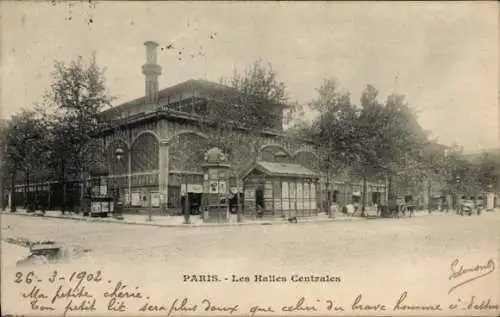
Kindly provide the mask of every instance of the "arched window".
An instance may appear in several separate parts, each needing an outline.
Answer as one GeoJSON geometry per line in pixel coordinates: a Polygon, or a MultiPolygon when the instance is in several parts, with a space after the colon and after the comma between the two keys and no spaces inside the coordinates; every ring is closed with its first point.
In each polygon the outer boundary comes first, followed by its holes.
{"type": "Polygon", "coordinates": [[[132,173],[141,172],[146,172],[151,171],[158,170],[159,162],[159,143],[157,139],[153,134],[149,133],[144,133],[137,138],[132,145],[131,150],[131,159],[132,157],[131,167],[132,173]]]}

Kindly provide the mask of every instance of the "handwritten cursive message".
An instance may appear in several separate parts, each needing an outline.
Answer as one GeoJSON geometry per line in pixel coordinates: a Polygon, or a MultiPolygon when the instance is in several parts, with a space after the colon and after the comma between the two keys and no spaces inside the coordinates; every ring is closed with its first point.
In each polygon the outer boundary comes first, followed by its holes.
{"type": "MultiPolygon", "coordinates": [[[[81,315],[90,312],[104,312],[127,313],[134,315],[148,314],[165,316],[202,315],[212,314],[225,316],[230,315],[265,316],[274,315],[292,315],[298,313],[306,313],[310,315],[321,314],[373,313],[407,312],[416,314],[440,311],[473,311],[485,313],[499,310],[500,306],[491,298],[481,298],[474,296],[463,298],[450,298],[449,302],[421,303],[415,301],[408,290],[403,290],[391,299],[384,302],[375,301],[362,293],[352,294],[352,299],[344,303],[334,298],[311,298],[304,296],[290,299],[287,304],[282,304],[257,302],[243,305],[230,299],[222,301],[211,298],[192,298],[185,296],[155,301],[139,286],[130,284],[122,280],[115,281],[108,279],[102,271],[91,272],[84,270],[65,275],[57,271],[45,276],[34,271],[16,272],[13,281],[25,290],[19,295],[29,313],[43,312],[66,316],[81,315]]],[[[476,271],[464,268],[456,263],[451,267],[456,268],[453,279],[476,271]]],[[[483,265],[486,271],[492,264],[483,265]]],[[[17,315],[12,312],[5,312],[13,315],[17,315]]]]}
{"type": "Polygon", "coordinates": [[[458,259],[452,261],[450,269],[451,269],[451,273],[448,280],[456,280],[461,278],[465,278],[465,279],[456,284],[449,289],[448,294],[450,294],[455,290],[460,287],[479,279],[491,274],[495,271],[495,263],[493,259],[489,259],[486,264],[477,264],[470,267],[464,267],[464,265],[461,265],[458,259]]]}

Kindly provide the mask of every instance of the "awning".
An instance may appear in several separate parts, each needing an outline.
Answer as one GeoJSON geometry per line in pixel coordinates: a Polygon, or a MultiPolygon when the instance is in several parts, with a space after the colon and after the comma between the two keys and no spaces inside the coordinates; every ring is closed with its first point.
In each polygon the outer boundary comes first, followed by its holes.
{"type": "Polygon", "coordinates": [[[257,161],[253,168],[248,171],[244,177],[250,173],[251,171],[255,169],[269,176],[282,177],[312,178],[319,179],[319,174],[303,166],[298,164],[284,163],[266,162],[262,161],[257,161]]]}
{"type": "Polygon", "coordinates": [[[353,194],[351,195],[356,196],[361,196],[361,193],[359,191],[355,191],[351,193],[353,194]]]}

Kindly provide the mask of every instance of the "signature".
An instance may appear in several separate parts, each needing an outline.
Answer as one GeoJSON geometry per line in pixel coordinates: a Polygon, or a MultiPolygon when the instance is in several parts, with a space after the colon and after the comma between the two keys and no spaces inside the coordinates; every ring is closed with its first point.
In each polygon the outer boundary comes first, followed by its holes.
{"type": "Polygon", "coordinates": [[[468,268],[464,268],[464,266],[459,264],[459,260],[455,259],[451,264],[451,273],[449,277],[449,281],[450,280],[456,279],[462,276],[473,276],[455,285],[449,289],[448,294],[449,294],[453,291],[459,287],[467,284],[482,277],[486,276],[490,274],[495,271],[495,263],[493,259],[489,259],[487,263],[482,265],[476,265],[472,267],[468,268]]]}

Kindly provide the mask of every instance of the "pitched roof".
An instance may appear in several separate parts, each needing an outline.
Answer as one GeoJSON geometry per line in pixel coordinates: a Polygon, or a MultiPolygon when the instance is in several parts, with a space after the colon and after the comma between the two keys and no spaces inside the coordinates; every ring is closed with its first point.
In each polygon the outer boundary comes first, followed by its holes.
{"type": "MultiPolygon", "coordinates": [[[[160,101],[172,98],[176,98],[180,95],[189,95],[196,94],[197,97],[205,97],[205,98],[222,94],[235,96],[242,95],[236,88],[221,84],[201,79],[191,79],[163,89],[158,92],[158,100],[160,101]]],[[[110,113],[126,111],[140,105],[145,104],[146,97],[143,96],[124,103],[110,109],[103,111],[102,114],[110,114],[110,113]]],[[[280,105],[285,107],[287,105],[280,105]]]]}
{"type": "Polygon", "coordinates": [[[262,161],[257,161],[247,172],[243,177],[246,177],[252,170],[257,170],[269,176],[286,176],[290,177],[311,178],[318,178],[319,174],[303,166],[298,164],[284,163],[266,162],[262,161]]]}

